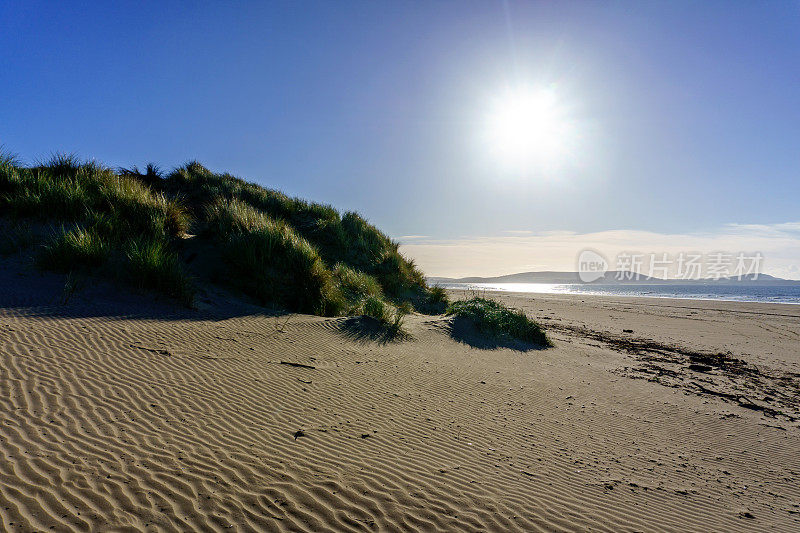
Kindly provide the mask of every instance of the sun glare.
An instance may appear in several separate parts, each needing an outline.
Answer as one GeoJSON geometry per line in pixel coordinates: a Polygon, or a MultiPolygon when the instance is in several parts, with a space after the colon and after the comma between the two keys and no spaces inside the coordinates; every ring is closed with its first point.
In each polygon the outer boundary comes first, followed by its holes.
{"type": "Polygon", "coordinates": [[[548,170],[562,163],[567,154],[571,142],[572,128],[571,122],[555,91],[551,89],[527,89],[523,90],[510,91],[495,99],[490,109],[486,131],[490,150],[500,164],[521,171],[548,170]]]}

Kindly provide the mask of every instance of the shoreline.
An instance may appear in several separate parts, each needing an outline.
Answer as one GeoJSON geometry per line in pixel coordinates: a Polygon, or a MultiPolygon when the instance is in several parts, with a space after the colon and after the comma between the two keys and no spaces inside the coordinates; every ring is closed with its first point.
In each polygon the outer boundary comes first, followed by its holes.
{"type": "MultiPolygon", "coordinates": [[[[777,305],[796,306],[800,306],[800,301],[796,302],[791,302],[783,301],[779,302],[760,300],[721,298],[706,298],[686,296],[685,297],[672,295],[668,296],[661,296],[629,294],[613,294],[594,292],[552,292],[522,291],[506,289],[482,287],[466,288],[445,286],[441,285],[449,292],[459,293],[482,292],[488,292],[501,294],[555,296],[591,297],[608,298],[633,299],[671,300],[686,301],[713,302],[721,302],[739,304],[777,305]]],[[[561,284],[544,284],[547,285],[563,285],[561,284]]]]}
{"type": "Polygon", "coordinates": [[[800,307],[788,304],[688,299],[592,295],[516,293],[495,291],[490,295],[511,307],[520,309],[539,322],[549,331],[560,331],[567,334],[571,342],[585,337],[607,338],[636,342],[652,343],[668,351],[673,350],[714,354],[725,353],[754,365],[765,365],[776,372],[800,377],[800,307]]]}

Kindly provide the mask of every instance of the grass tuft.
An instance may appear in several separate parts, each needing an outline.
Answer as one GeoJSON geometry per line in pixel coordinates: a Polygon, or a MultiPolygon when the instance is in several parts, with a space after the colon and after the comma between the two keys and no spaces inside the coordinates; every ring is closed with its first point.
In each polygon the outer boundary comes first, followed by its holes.
{"type": "Polygon", "coordinates": [[[18,155],[5,149],[4,145],[0,145],[0,166],[4,166],[17,167],[21,165],[21,161],[18,155]]]}
{"type": "Polygon", "coordinates": [[[83,163],[75,153],[68,153],[55,152],[47,162],[40,164],[40,168],[47,169],[56,175],[69,175],[73,174],[85,166],[90,165],[90,163],[83,163]]]}
{"type": "Polygon", "coordinates": [[[447,294],[445,289],[439,285],[435,285],[429,288],[428,295],[428,301],[432,304],[443,304],[447,305],[449,302],[447,294]]]}
{"type": "Polygon", "coordinates": [[[363,302],[359,310],[362,315],[375,319],[384,331],[385,338],[395,338],[406,333],[403,328],[405,316],[413,311],[409,303],[404,303],[396,307],[386,303],[384,300],[377,296],[368,296],[363,302]]]}
{"type": "Polygon", "coordinates": [[[192,306],[195,290],[192,282],[182,267],[177,254],[173,251],[169,250],[163,241],[134,239],[128,243],[125,256],[126,260],[126,278],[128,282],[140,288],[153,290],[178,299],[187,306],[192,306]]]}
{"type": "Polygon", "coordinates": [[[447,309],[447,314],[472,320],[479,331],[497,337],[505,336],[541,346],[552,346],[551,342],[540,325],[527,317],[523,311],[515,309],[511,309],[496,301],[477,297],[472,299],[452,302],[447,309]]]}
{"type": "Polygon", "coordinates": [[[37,266],[43,269],[64,272],[75,270],[87,270],[101,266],[107,259],[109,255],[109,248],[106,242],[92,229],[85,229],[79,226],[69,230],[63,230],[52,237],[48,243],[44,244],[35,259],[37,266]]]}
{"type": "Polygon", "coordinates": [[[422,312],[429,314],[440,314],[445,312],[449,304],[449,299],[446,291],[442,286],[434,285],[436,286],[429,287],[423,298],[420,299],[417,304],[417,308],[422,312]]]}
{"type": "Polygon", "coordinates": [[[118,175],[135,179],[147,185],[155,190],[162,190],[164,183],[164,175],[160,167],[152,163],[148,163],[143,173],[138,167],[134,166],[129,169],[121,167],[116,170],[118,175]]]}
{"type": "Polygon", "coordinates": [[[362,313],[364,316],[368,316],[377,320],[381,323],[389,323],[391,316],[388,305],[380,298],[375,296],[370,296],[364,300],[362,307],[362,313]]]}
{"type": "Polygon", "coordinates": [[[270,218],[252,206],[237,199],[227,200],[219,198],[212,203],[206,206],[205,211],[206,233],[217,238],[263,229],[272,223],[270,218]]]}

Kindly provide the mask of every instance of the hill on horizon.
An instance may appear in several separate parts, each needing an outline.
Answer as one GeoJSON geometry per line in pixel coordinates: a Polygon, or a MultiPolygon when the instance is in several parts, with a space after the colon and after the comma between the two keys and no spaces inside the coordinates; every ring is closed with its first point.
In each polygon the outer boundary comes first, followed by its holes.
{"type": "MultiPolygon", "coordinates": [[[[742,276],[742,280],[735,277],[725,277],[715,280],[710,278],[693,280],[665,278],[660,278],[643,275],[629,279],[631,272],[619,271],[608,271],[597,280],[587,283],[594,284],[664,284],[749,283],[798,284],[800,281],[783,279],[766,274],[760,274],[756,276],[752,274],[742,276]]],[[[534,283],[565,284],[586,283],[580,280],[578,272],[560,271],[535,271],[533,272],[524,272],[492,277],[479,277],[475,276],[458,278],[438,277],[427,277],[428,282],[432,284],[441,283],[534,283]]]]}

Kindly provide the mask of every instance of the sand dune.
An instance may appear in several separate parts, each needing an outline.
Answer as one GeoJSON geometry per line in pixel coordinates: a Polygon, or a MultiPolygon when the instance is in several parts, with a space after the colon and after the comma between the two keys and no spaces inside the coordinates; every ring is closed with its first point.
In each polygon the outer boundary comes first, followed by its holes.
{"type": "Polygon", "coordinates": [[[515,299],[551,325],[556,348],[542,351],[482,350],[450,338],[446,318],[414,316],[407,321],[412,340],[387,344],[349,334],[344,319],[264,315],[244,304],[232,307],[212,294],[196,312],[140,296],[122,296],[105,286],[87,286],[64,304],[59,303],[63,278],[20,273],[9,266],[3,273],[0,318],[0,454],[0,520],[7,531],[555,531],[670,531],[797,530],[800,526],[800,444],[796,422],[632,374],[638,356],[558,323],[614,334],[629,326],[641,339],[730,352],[781,373],[798,372],[800,307],[752,307],[730,304],[694,304],[680,309],[652,301],[645,307],[587,298],[515,299]]]}

